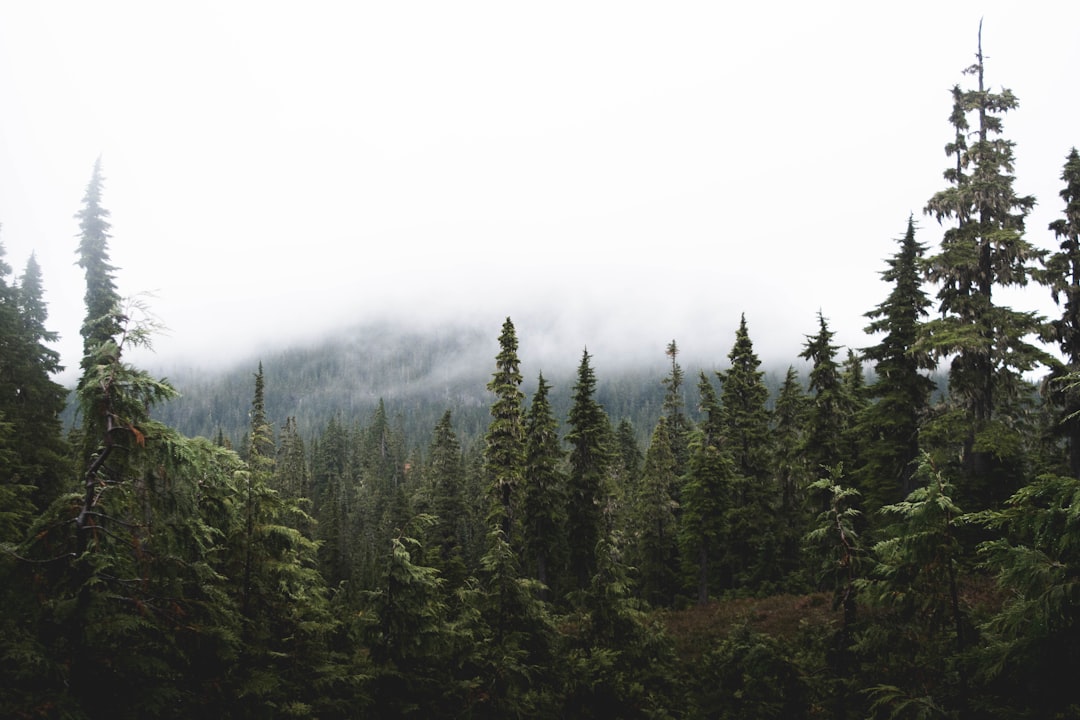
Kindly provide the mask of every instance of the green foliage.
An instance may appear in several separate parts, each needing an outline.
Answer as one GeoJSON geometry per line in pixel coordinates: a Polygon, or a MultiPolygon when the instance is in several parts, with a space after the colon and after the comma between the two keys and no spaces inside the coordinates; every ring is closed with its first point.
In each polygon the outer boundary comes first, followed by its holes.
{"type": "Polygon", "coordinates": [[[886,530],[886,538],[873,547],[878,563],[870,580],[859,582],[867,602],[888,614],[880,621],[863,632],[858,651],[874,666],[888,670],[875,676],[882,685],[902,688],[896,692],[881,690],[874,702],[881,712],[907,712],[906,707],[937,705],[962,713],[968,708],[969,682],[965,655],[973,639],[973,629],[960,593],[962,548],[958,535],[963,511],[952,501],[952,486],[924,453],[916,477],[923,485],[911,493],[905,501],[882,508],[881,512],[895,522],[886,530]]]}
{"type": "Polygon", "coordinates": [[[677,540],[678,533],[677,502],[675,498],[677,481],[675,453],[667,416],[660,417],[646,453],[642,477],[636,488],[630,521],[631,537],[629,552],[631,564],[637,568],[638,591],[646,601],[655,605],[668,606],[672,604],[678,589],[678,576],[679,558],[677,540]]]}
{"type": "Polygon", "coordinates": [[[558,425],[548,400],[549,386],[541,373],[526,419],[526,458],[522,508],[522,566],[544,586],[550,586],[557,581],[558,573],[552,571],[565,567],[568,549],[565,530],[567,499],[566,475],[562,467],[564,455],[558,434],[558,425]]]}
{"type": "Polygon", "coordinates": [[[482,559],[478,581],[463,594],[466,618],[463,624],[472,649],[466,659],[469,677],[469,716],[478,718],[549,717],[555,715],[562,677],[556,631],[546,604],[538,598],[540,587],[537,582],[520,576],[516,554],[507,542],[501,528],[496,527],[488,534],[488,549],[482,559]]]}
{"type": "Polygon", "coordinates": [[[605,506],[610,490],[608,473],[612,460],[610,423],[604,410],[594,398],[596,378],[590,363],[590,356],[586,350],[582,357],[574,390],[574,398],[568,420],[570,428],[566,438],[570,445],[568,486],[567,531],[570,548],[570,574],[578,589],[587,587],[596,567],[595,548],[602,535],[605,506]]]}
{"type": "Polygon", "coordinates": [[[690,568],[696,589],[696,599],[699,605],[707,602],[711,591],[728,587],[731,582],[727,553],[728,528],[726,513],[731,509],[732,486],[735,481],[736,467],[723,441],[723,426],[718,396],[703,372],[699,377],[699,388],[706,417],[692,436],[690,447],[690,460],[683,490],[683,509],[679,530],[679,543],[683,562],[690,568]]]}
{"type": "Polygon", "coordinates": [[[1024,221],[1036,198],[1018,195],[1013,188],[1013,142],[1001,138],[1003,114],[1017,107],[1017,99],[1008,88],[994,93],[985,86],[981,40],[976,64],[964,71],[977,77],[976,89],[953,88],[953,109],[950,119],[956,139],[946,146],[946,154],[956,161],[944,174],[950,186],[932,196],[924,210],[939,222],[949,221],[955,224],[945,230],[939,253],[925,260],[926,277],[939,285],[938,297],[941,316],[924,323],[917,349],[938,359],[950,357],[949,391],[965,412],[967,435],[962,449],[964,481],[979,484],[970,495],[982,506],[1005,498],[1019,483],[1013,468],[1007,468],[976,444],[987,423],[998,415],[1007,420],[1019,399],[1031,393],[1023,375],[1050,358],[1027,339],[1041,330],[1042,319],[1033,312],[1018,311],[995,302],[995,289],[1024,286],[1035,273],[1031,264],[1043,254],[1024,239],[1024,221]],[[978,125],[970,127],[968,117],[974,116],[978,125]]]}
{"type": "Polygon", "coordinates": [[[1060,304],[1064,301],[1061,316],[1049,322],[1051,336],[1060,349],[1064,362],[1054,364],[1047,384],[1048,399],[1054,405],[1059,423],[1056,434],[1065,438],[1068,444],[1069,471],[1072,476],[1080,478],[1080,421],[1077,416],[1080,406],[1080,394],[1066,378],[1080,371],[1080,153],[1073,147],[1066,160],[1061,178],[1066,184],[1060,195],[1065,204],[1064,216],[1049,225],[1059,241],[1059,250],[1046,257],[1045,268],[1039,279],[1049,286],[1054,303],[1060,304]]]}
{"type": "MultiPolygon", "coordinates": [[[[422,545],[416,540],[404,534],[390,541],[385,571],[379,583],[379,589],[372,593],[370,604],[374,619],[367,629],[367,640],[373,665],[373,673],[367,689],[373,705],[380,713],[390,717],[452,717],[453,708],[464,706],[464,689],[454,682],[452,662],[457,644],[454,630],[448,623],[448,607],[443,599],[442,584],[436,569],[415,564],[411,557],[422,555],[422,545]]],[[[434,522],[430,516],[418,516],[413,520],[416,531],[434,522]]]]}
{"type": "Polygon", "coordinates": [[[914,489],[912,480],[919,451],[919,429],[925,415],[934,383],[923,373],[936,365],[931,355],[915,348],[930,301],[922,289],[919,264],[925,249],[915,238],[915,222],[909,218],[906,232],[895,255],[887,261],[889,267],[881,273],[883,280],[893,284],[887,299],[865,315],[873,321],[865,328],[868,334],[884,334],[879,343],[864,350],[865,356],[873,362],[876,379],[866,390],[872,402],[863,409],[856,421],[855,432],[859,440],[861,463],[853,469],[853,477],[863,490],[869,510],[899,501],[914,489]]]}
{"type": "Polygon", "coordinates": [[[499,339],[500,351],[496,359],[496,371],[487,387],[496,396],[491,408],[491,420],[486,437],[485,460],[493,497],[493,512],[508,538],[514,538],[516,531],[515,507],[520,504],[519,492],[524,480],[525,449],[523,395],[520,389],[522,381],[517,353],[517,339],[512,321],[507,317],[499,339]]]}
{"type": "Polygon", "coordinates": [[[617,539],[604,536],[596,547],[597,571],[586,590],[576,592],[576,631],[569,638],[565,658],[567,669],[564,716],[579,718],[671,718],[681,703],[677,697],[673,674],[674,659],[671,641],[658,623],[651,622],[630,596],[630,584],[617,539]]]}
{"type": "Polygon", "coordinates": [[[779,642],[767,635],[757,632],[745,625],[741,625],[702,658],[700,669],[694,678],[694,695],[702,717],[718,720],[798,719],[809,716],[808,690],[796,664],[779,642]]]}
{"type": "Polygon", "coordinates": [[[1080,479],[1045,475],[1016,492],[1001,509],[981,513],[974,517],[980,524],[1002,535],[979,545],[979,554],[984,566],[995,573],[1005,600],[999,609],[982,627],[987,640],[982,646],[980,667],[990,696],[986,705],[1003,717],[1062,718],[1074,716],[1080,706],[1074,680],[1080,670],[1080,479]]]}

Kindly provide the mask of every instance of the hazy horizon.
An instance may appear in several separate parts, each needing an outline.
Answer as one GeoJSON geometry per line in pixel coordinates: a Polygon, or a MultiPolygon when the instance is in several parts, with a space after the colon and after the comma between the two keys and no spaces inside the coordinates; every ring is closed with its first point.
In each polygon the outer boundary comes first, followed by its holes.
{"type": "MultiPolygon", "coordinates": [[[[17,275],[33,251],[42,266],[50,319],[70,378],[79,363],[83,286],[75,255],[81,199],[96,157],[103,158],[104,202],[113,223],[110,253],[121,295],[154,292],[146,301],[170,332],[156,338],[157,355],[132,357],[149,367],[220,367],[382,318],[408,328],[462,324],[483,329],[493,344],[507,315],[518,328],[523,360],[535,367],[564,357],[573,365],[587,346],[599,368],[662,361],[666,343],[677,340],[685,363],[725,364],[741,313],[764,362],[793,363],[822,311],[841,346],[865,347],[865,316],[890,290],[879,278],[911,214],[919,224],[918,239],[933,250],[943,230],[920,210],[944,184],[952,85],[967,85],[981,17],[988,84],[1014,90],[1021,107],[1004,118],[1004,137],[1016,142],[1016,190],[1039,198],[1028,222],[1028,239],[1041,248],[1057,247],[1046,225],[1062,215],[1060,172],[1067,152],[1078,142],[1073,72],[1080,54],[1072,38],[1080,6],[1020,6],[1004,2],[915,3],[893,9],[846,2],[823,7],[794,3],[734,9],[707,2],[664,6],[553,3],[534,9],[487,3],[307,7],[205,2],[170,9],[134,2],[12,4],[0,10],[0,95],[8,111],[0,131],[0,240],[17,275]]],[[[1055,312],[1044,288],[1012,293],[1017,309],[1055,312]]]]}

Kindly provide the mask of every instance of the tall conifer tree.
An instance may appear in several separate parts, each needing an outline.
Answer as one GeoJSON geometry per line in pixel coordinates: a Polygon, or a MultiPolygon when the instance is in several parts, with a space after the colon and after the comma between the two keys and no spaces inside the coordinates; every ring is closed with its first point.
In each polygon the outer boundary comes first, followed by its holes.
{"type": "Polygon", "coordinates": [[[570,548],[570,571],[578,589],[587,588],[596,569],[596,547],[604,532],[603,520],[608,490],[608,471],[611,460],[610,436],[612,435],[607,414],[595,398],[596,376],[590,364],[590,354],[585,350],[579,366],[568,420],[570,428],[566,438],[571,446],[568,486],[567,531],[570,548]]]}
{"type": "MultiPolygon", "coordinates": [[[[724,440],[724,424],[719,398],[705,374],[699,375],[699,390],[704,418],[693,433],[690,446],[691,451],[683,496],[683,510],[679,530],[679,541],[683,562],[693,570],[698,605],[707,604],[711,590],[720,589],[725,581],[730,584],[730,577],[721,577],[718,571],[726,565],[724,551],[727,528],[727,512],[731,505],[731,493],[736,474],[736,464],[727,450],[724,440]]],[[[766,522],[767,515],[759,518],[759,522],[766,522]]]]}
{"type": "Polygon", "coordinates": [[[857,420],[863,463],[852,471],[857,483],[863,490],[869,509],[899,501],[914,489],[913,477],[919,450],[918,432],[928,406],[934,383],[923,372],[936,366],[934,360],[926,351],[916,347],[923,318],[927,316],[930,300],[923,290],[919,264],[925,248],[915,239],[915,222],[909,218],[906,232],[895,255],[887,261],[889,267],[881,273],[883,280],[892,284],[892,290],[884,301],[865,315],[872,320],[865,330],[870,335],[884,334],[879,343],[864,350],[865,356],[874,363],[875,379],[868,389],[870,399],[876,401],[866,407],[857,420]]]}
{"type": "Polygon", "coordinates": [[[496,370],[487,388],[497,396],[491,408],[492,418],[486,438],[485,462],[492,490],[495,496],[495,514],[508,542],[513,542],[515,521],[514,505],[521,502],[516,496],[523,483],[525,460],[523,394],[520,388],[522,381],[517,353],[518,343],[513,323],[509,317],[504,322],[499,340],[500,351],[496,359],[496,370]]]}
{"type": "Polygon", "coordinates": [[[553,414],[548,396],[550,387],[541,372],[526,418],[526,461],[522,508],[523,566],[531,571],[539,582],[546,586],[551,586],[557,574],[551,569],[561,566],[565,559],[567,547],[565,533],[567,491],[565,475],[561,467],[564,455],[558,434],[558,423],[553,414]]]}
{"type": "Polygon", "coordinates": [[[1040,252],[1024,239],[1024,220],[1035,203],[1035,197],[1018,195],[1013,186],[1013,142],[1002,138],[1002,115],[1018,106],[1018,100],[1008,88],[995,93],[985,85],[980,23],[980,38],[975,63],[964,72],[976,78],[976,88],[967,90],[954,86],[951,119],[955,139],[944,148],[955,163],[943,174],[950,186],[931,197],[924,211],[941,223],[952,223],[944,232],[939,253],[927,259],[927,276],[940,286],[938,297],[941,316],[924,324],[923,346],[938,358],[952,357],[949,378],[951,397],[960,404],[967,425],[962,449],[964,469],[974,492],[1003,500],[1009,493],[1008,487],[1018,480],[1002,461],[1015,458],[1015,448],[1022,444],[1009,423],[996,421],[1000,410],[1005,421],[1016,404],[1025,400],[1031,389],[1022,376],[1048,356],[1027,340],[1040,329],[1041,319],[1035,313],[1013,310],[995,299],[995,290],[1027,283],[1040,252]]]}
{"type": "Polygon", "coordinates": [[[804,440],[803,451],[810,472],[815,479],[842,460],[842,436],[848,420],[847,413],[848,405],[840,367],[835,359],[839,347],[832,343],[834,332],[829,329],[827,320],[819,310],[818,317],[819,329],[816,335],[808,336],[804,349],[800,356],[812,363],[809,378],[810,404],[807,420],[807,433],[804,440]]]}
{"type": "Polygon", "coordinates": [[[1061,429],[1068,443],[1069,469],[1073,478],[1080,478],[1080,407],[1080,393],[1075,382],[1080,376],[1080,153],[1073,147],[1066,159],[1062,176],[1065,186],[1060,195],[1065,205],[1064,216],[1052,222],[1050,227],[1059,241],[1059,250],[1047,258],[1044,275],[1055,303],[1063,304],[1061,316],[1050,323],[1053,335],[1062,353],[1064,364],[1051,374],[1050,397],[1059,408],[1061,429]]]}
{"type": "Polygon", "coordinates": [[[117,291],[113,275],[115,268],[111,265],[108,250],[109,231],[111,226],[108,220],[110,213],[101,204],[104,180],[101,168],[101,158],[94,165],[91,179],[87,186],[83,200],[83,208],[76,214],[81,232],[78,250],[78,265],[84,270],[86,286],[85,295],[86,315],[80,332],[84,341],[83,364],[84,371],[99,345],[110,341],[121,332],[123,320],[120,311],[121,298],[117,291]]]}
{"type": "MultiPolygon", "coordinates": [[[[675,476],[681,477],[685,471],[688,455],[689,436],[692,429],[692,423],[686,412],[683,393],[684,373],[678,362],[678,347],[674,339],[666,347],[665,354],[671,361],[670,373],[663,381],[666,390],[663,405],[663,413],[666,418],[667,430],[674,459],[675,476]]],[[[678,487],[674,488],[676,500],[678,497],[678,487]]]]}
{"type": "Polygon", "coordinates": [[[679,478],[676,473],[676,460],[668,417],[660,416],[645,455],[643,473],[633,498],[632,537],[631,543],[632,557],[631,564],[637,567],[641,597],[655,605],[671,605],[677,590],[677,573],[678,565],[676,484],[679,478]]]}

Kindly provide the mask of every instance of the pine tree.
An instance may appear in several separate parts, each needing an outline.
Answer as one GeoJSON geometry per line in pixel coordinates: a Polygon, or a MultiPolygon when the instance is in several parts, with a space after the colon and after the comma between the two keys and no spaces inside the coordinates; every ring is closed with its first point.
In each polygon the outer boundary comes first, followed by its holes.
{"type": "Polygon", "coordinates": [[[1039,331],[1041,320],[1035,313],[1014,310],[995,301],[994,290],[1025,285],[1033,272],[1032,263],[1042,254],[1024,239],[1024,220],[1035,203],[1034,197],[1017,195],[1013,187],[1014,143],[1001,137],[1003,114],[1018,107],[1017,99],[1009,89],[992,92],[985,84],[981,35],[975,63],[964,72],[976,76],[977,84],[973,90],[952,89],[954,106],[950,117],[955,139],[945,146],[946,152],[956,163],[944,172],[950,187],[935,194],[924,209],[940,223],[953,222],[945,231],[938,254],[926,260],[928,278],[941,286],[937,295],[941,317],[925,322],[921,346],[937,358],[952,357],[949,378],[950,392],[962,410],[966,426],[962,449],[964,474],[979,502],[1006,498],[1017,479],[1006,461],[1017,462],[1018,447],[1023,444],[1008,421],[1016,406],[1032,394],[1022,375],[1047,360],[1046,354],[1026,339],[1039,331]],[[971,115],[976,119],[973,129],[968,123],[971,115]]]}
{"type": "Polygon", "coordinates": [[[520,388],[522,381],[517,353],[518,344],[513,324],[509,317],[504,322],[499,340],[500,351],[496,359],[496,371],[487,387],[496,397],[491,409],[492,418],[486,438],[485,460],[496,505],[494,510],[508,542],[513,542],[516,535],[515,505],[521,503],[517,496],[523,483],[525,455],[523,394],[520,388]]]}
{"type": "Polygon", "coordinates": [[[1064,301],[1061,317],[1051,321],[1052,334],[1062,353],[1064,364],[1055,368],[1050,377],[1050,399],[1060,410],[1059,427],[1068,444],[1069,471],[1073,477],[1080,478],[1080,416],[1080,395],[1073,381],[1080,373],[1080,153],[1073,147],[1066,160],[1062,176],[1065,186],[1060,195],[1065,204],[1064,217],[1051,222],[1050,228],[1060,242],[1058,251],[1048,256],[1042,277],[1051,290],[1054,302],[1060,304],[1064,301]]]}
{"type": "Polygon", "coordinates": [[[590,356],[586,349],[579,366],[568,420],[569,428],[567,439],[571,447],[569,458],[570,465],[568,481],[567,531],[570,548],[569,564],[572,578],[579,589],[587,587],[596,568],[596,545],[601,538],[604,526],[603,520],[608,492],[608,471],[611,461],[610,439],[611,431],[607,414],[595,399],[596,377],[590,363],[590,356]]]}
{"type": "Polygon", "coordinates": [[[564,566],[567,549],[565,533],[567,498],[566,476],[562,469],[564,455],[558,434],[558,424],[553,414],[548,397],[550,387],[541,372],[526,418],[526,451],[525,482],[522,495],[522,532],[523,566],[529,569],[540,583],[550,587],[559,573],[551,571],[564,566]]]}
{"type": "Polygon", "coordinates": [[[934,382],[922,372],[935,366],[934,359],[926,352],[915,347],[930,301],[922,287],[919,264],[925,247],[916,241],[914,220],[909,218],[906,232],[895,255],[887,261],[889,267],[881,273],[883,280],[892,284],[892,289],[885,301],[865,315],[872,320],[865,330],[868,334],[884,334],[879,343],[864,350],[864,355],[874,363],[875,381],[866,391],[872,401],[857,419],[857,432],[861,439],[861,464],[853,472],[859,486],[863,488],[868,510],[899,501],[914,489],[912,480],[919,451],[919,428],[927,410],[934,382]]]}

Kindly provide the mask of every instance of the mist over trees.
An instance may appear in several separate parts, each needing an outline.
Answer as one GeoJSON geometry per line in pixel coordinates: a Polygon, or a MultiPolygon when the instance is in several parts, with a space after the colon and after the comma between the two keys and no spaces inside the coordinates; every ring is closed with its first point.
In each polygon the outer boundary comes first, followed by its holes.
{"type": "Polygon", "coordinates": [[[17,279],[0,243],[0,630],[0,712],[4,717],[443,718],[1067,718],[1079,715],[1080,435],[1080,155],[1063,152],[1063,215],[1045,230],[1046,250],[1023,223],[1035,199],[1014,191],[1013,152],[1002,118],[1019,105],[1011,90],[990,88],[980,50],[953,91],[943,188],[928,200],[924,213],[945,230],[939,248],[924,245],[916,218],[899,216],[895,254],[883,259],[881,303],[867,310],[866,347],[840,347],[823,308],[785,373],[768,374],[755,350],[752,308],[740,318],[725,364],[685,370],[676,339],[658,350],[667,374],[604,373],[602,360],[583,347],[574,373],[544,374],[521,355],[517,327],[506,317],[488,357],[476,354],[476,336],[425,336],[385,325],[313,350],[296,349],[230,375],[185,383],[188,395],[128,361],[131,349],[151,343],[156,328],[143,303],[117,294],[102,163],[95,162],[78,215],[77,261],[86,283],[80,376],[67,413],[42,290],[48,284],[32,255],[17,279]],[[1049,319],[1002,303],[1003,289],[1031,283],[1060,303],[1061,316],[1049,319]]]}

